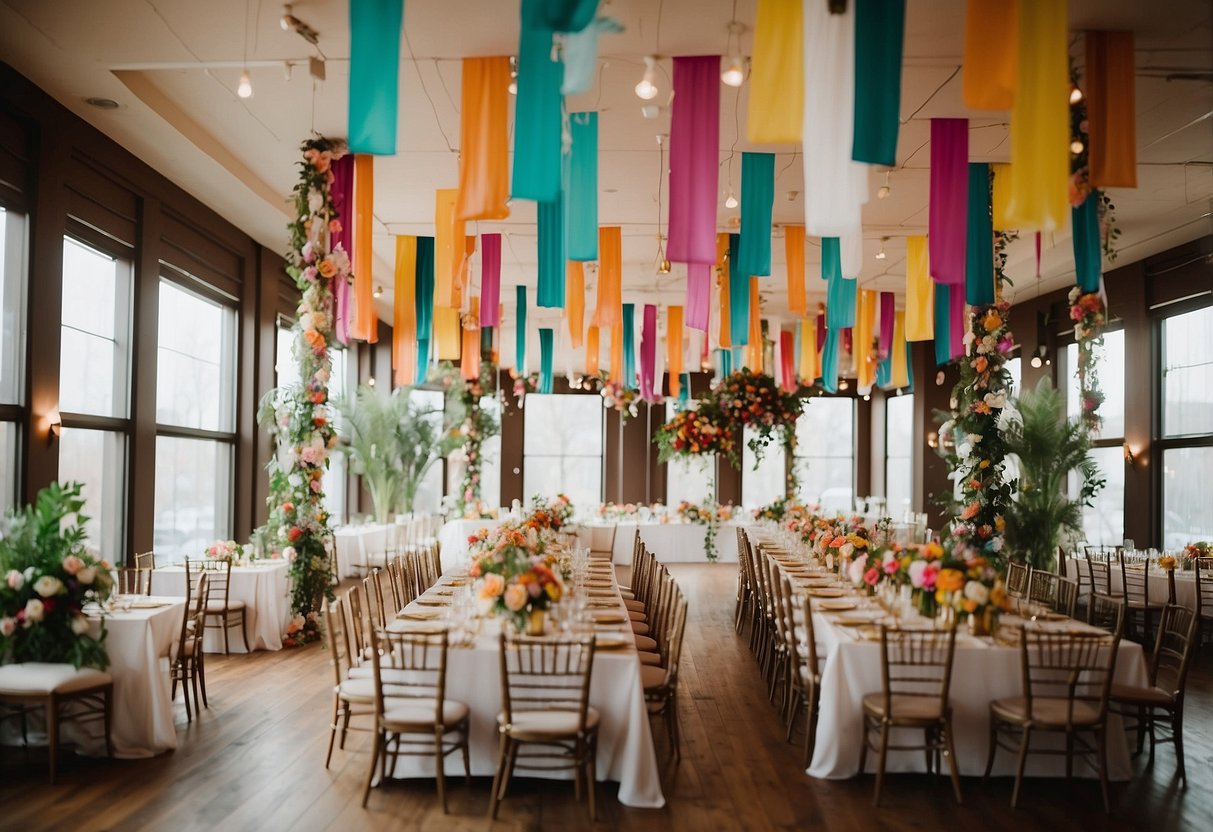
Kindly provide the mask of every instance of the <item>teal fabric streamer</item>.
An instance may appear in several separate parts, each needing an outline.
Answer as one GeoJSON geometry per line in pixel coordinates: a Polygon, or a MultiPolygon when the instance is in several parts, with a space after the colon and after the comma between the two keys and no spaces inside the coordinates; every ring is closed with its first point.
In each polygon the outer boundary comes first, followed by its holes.
{"type": "Polygon", "coordinates": [[[1076,266],[1076,282],[1083,294],[1099,291],[1101,272],[1101,244],[1098,213],[1098,207],[1101,196],[1099,190],[1092,190],[1080,206],[1072,208],[1073,240],[1074,257],[1076,266]]]}
{"type": "Polygon", "coordinates": [[[541,365],[538,392],[542,394],[551,394],[553,390],[553,330],[549,328],[539,328],[539,334],[541,353],[541,365]]]}
{"type": "Polygon", "coordinates": [[[526,329],[527,307],[526,287],[520,284],[516,289],[516,300],[515,369],[518,374],[525,374],[526,364],[526,351],[527,333],[526,329]]]}
{"type": "Polygon", "coordinates": [[[393,156],[396,152],[400,37],[403,26],[404,0],[350,0],[350,52],[348,126],[348,142],[351,152],[393,156]]]}
{"type": "Polygon", "coordinates": [[[835,393],[837,389],[840,330],[836,328],[829,328],[826,335],[825,344],[822,355],[821,372],[822,387],[826,392],[835,393]]]}
{"type": "Polygon", "coordinates": [[[719,364],[721,377],[726,377],[732,373],[732,349],[719,349],[719,364]]]}
{"type": "Polygon", "coordinates": [[[855,326],[856,318],[857,280],[844,278],[837,276],[829,278],[827,290],[826,323],[829,330],[850,328],[855,326]]]}
{"type": "Polygon", "coordinates": [[[564,210],[559,193],[556,202],[542,202],[537,205],[538,247],[538,284],[536,300],[537,306],[549,308],[563,308],[565,304],[565,241],[563,224],[564,210]]]}
{"type": "Polygon", "coordinates": [[[968,167],[967,230],[965,286],[966,302],[971,306],[994,304],[993,236],[990,175],[988,163],[970,163],[968,167]]]}
{"type": "Polygon", "coordinates": [[[951,361],[950,291],[959,291],[959,287],[953,287],[943,283],[936,282],[934,289],[934,348],[937,367],[941,366],[951,361]]]}
{"type": "Polygon", "coordinates": [[[418,236],[416,245],[415,274],[414,278],[415,298],[414,303],[417,341],[428,341],[432,338],[433,304],[435,280],[435,241],[433,236],[418,236]]]}
{"type": "Polygon", "coordinates": [[[417,338],[417,358],[415,380],[415,384],[421,384],[425,382],[427,374],[430,349],[430,339],[417,338]]]}
{"type": "Polygon", "coordinates": [[[738,264],[740,272],[748,276],[769,276],[771,272],[771,228],[774,191],[774,154],[743,152],[742,157],[741,231],[738,264]]]}
{"type": "Polygon", "coordinates": [[[677,405],[677,410],[685,410],[687,405],[689,404],[690,396],[691,377],[689,372],[684,372],[680,374],[680,387],[677,405]]]}
{"type": "Polygon", "coordinates": [[[855,0],[855,83],[854,130],[852,157],[854,161],[889,166],[896,165],[896,147],[898,138],[905,9],[905,0],[855,0]]]}
{"type": "Polygon", "coordinates": [[[634,317],[635,305],[630,303],[622,305],[623,317],[622,327],[624,368],[623,377],[623,386],[627,389],[633,389],[637,387],[636,373],[634,317]]]}
{"type": "Polygon", "coordinates": [[[579,32],[564,34],[561,52],[561,58],[564,65],[564,77],[561,90],[564,95],[569,96],[589,92],[597,70],[597,62],[600,34],[620,33],[625,29],[616,19],[608,17],[598,17],[579,32]]]}
{"type": "Polygon", "coordinates": [[[732,346],[744,346],[748,344],[749,315],[749,278],[735,265],[739,263],[740,234],[729,234],[729,293],[730,315],[730,334],[732,346]]]}
{"type": "Polygon", "coordinates": [[[491,326],[481,326],[481,354],[486,355],[492,352],[493,346],[494,332],[495,328],[491,326]]]}
{"type": "Polygon", "coordinates": [[[561,186],[562,98],[560,91],[563,73],[562,63],[552,60],[553,29],[543,24],[544,0],[523,0],[521,8],[522,21],[518,55],[518,72],[514,127],[514,156],[512,170],[511,197],[542,202],[556,202],[561,186]]]}
{"type": "Polygon", "coordinates": [[[876,369],[876,385],[881,388],[886,388],[890,385],[892,378],[891,374],[892,368],[892,357],[888,356],[879,362],[876,369]]]}
{"type": "Polygon", "coordinates": [[[730,349],[729,372],[731,374],[735,370],[741,369],[744,365],[744,360],[743,349],[740,347],[734,347],[730,349]]]}
{"type": "Polygon", "coordinates": [[[833,277],[842,278],[840,240],[836,237],[823,237],[821,243],[821,276],[823,280],[828,281],[833,277]]]}
{"type": "Polygon", "coordinates": [[[535,3],[530,4],[529,17],[524,16],[524,22],[528,20],[535,25],[541,25],[558,32],[581,32],[590,22],[596,13],[600,0],[539,0],[535,3]]]}
{"type": "Polygon", "coordinates": [[[905,389],[909,393],[913,392],[914,385],[913,366],[911,361],[912,355],[911,346],[911,342],[905,342],[905,356],[907,376],[907,384],[905,389]]]}
{"type": "Polygon", "coordinates": [[[571,143],[569,152],[564,155],[564,192],[563,196],[566,257],[571,260],[592,261],[598,259],[598,114],[594,112],[571,113],[568,120],[571,143]]]}

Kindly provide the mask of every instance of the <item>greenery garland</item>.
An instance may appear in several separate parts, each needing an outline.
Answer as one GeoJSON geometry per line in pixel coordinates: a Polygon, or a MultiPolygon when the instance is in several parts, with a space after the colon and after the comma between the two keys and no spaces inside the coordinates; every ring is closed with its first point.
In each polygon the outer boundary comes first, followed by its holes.
{"type": "Polygon", "coordinates": [[[1088,432],[1094,435],[1101,429],[1102,421],[1098,411],[1105,398],[1098,380],[1098,352],[1104,345],[1103,332],[1106,322],[1106,308],[1102,297],[1098,292],[1084,293],[1076,286],[1069,292],[1070,317],[1073,322],[1078,356],[1076,374],[1079,383],[1081,404],[1081,418],[1088,432]]]}
{"type": "Polygon", "coordinates": [[[303,141],[299,180],[294,190],[296,219],[289,225],[291,244],[286,269],[302,293],[295,321],[293,354],[300,368],[300,383],[270,391],[261,402],[259,419],[275,440],[276,452],[267,465],[270,479],[269,518],[260,535],[290,561],[293,618],[284,637],[284,645],[295,646],[321,638],[320,610],[325,599],[333,598],[329,546],[331,535],[321,482],[332,450],[338,444],[328,403],[331,362],[329,351],[335,319],[334,283],[350,278],[350,259],[340,244],[330,247],[331,238],[341,227],[332,198],[332,162],[346,153],[345,142],[318,137],[303,141]]]}
{"type": "Polygon", "coordinates": [[[482,487],[483,444],[498,433],[499,425],[493,414],[481,407],[481,400],[491,388],[496,372],[495,365],[484,361],[479,379],[463,379],[451,375],[446,380],[451,386],[448,394],[453,401],[458,426],[454,428],[458,433],[466,463],[456,500],[457,512],[464,517],[470,509],[479,512],[481,507],[482,487]]]}

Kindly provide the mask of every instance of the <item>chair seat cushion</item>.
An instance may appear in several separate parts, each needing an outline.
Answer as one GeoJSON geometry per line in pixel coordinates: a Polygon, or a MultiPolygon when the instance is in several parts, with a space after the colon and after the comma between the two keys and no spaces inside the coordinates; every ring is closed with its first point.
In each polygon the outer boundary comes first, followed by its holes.
{"type": "MultiPolygon", "coordinates": [[[[405,729],[411,727],[430,729],[434,726],[437,709],[437,701],[433,699],[418,698],[405,700],[401,699],[387,700],[383,717],[383,722],[388,729],[396,728],[405,729]]],[[[469,710],[467,705],[450,699],[444,699],[442,705],[442,725],[447,726],[454,725],[467,717],[469,710]]]]}
{"type": "Polygon", "coordinates": [[[628,615],[631,621],[636,622],[647,622],[647,615],[643,612],[633,610],[629,608],[628,611],[628,615]]]}
{"type": "Polygon", "coordinates": [[[68,694],[81,692],[111,684],[112,680],[111,674],[92,668],[84,667],[77,670],[72,664],[30,662],[4,665],[0,667],[0,695],[7,694],[13,695],[68,694]]]}
{"type": "Polygon", "coordinates": [[[631,628],[634,634],[641,635],[648,635],[650,631],[650,627],[647,623],[636,621],[631,621],[631,628]]]}
{"type": "Polygon", "coordinates": [[[894,694],[891,699],[892,715],[885,715],[885,700],[883,692],[865,695],[862,701],[865,713],[880,717],[889,717],[895,720],[901,719],[918,720],[933,720],[942,718],[941,705],[938,697],[918,696],[899,694],[894,694]]]}
{"type": "MultiPolygon", "coordinates": [[[[1035,725],[1050,726],[1062,726],[1066,725],[1069,700],[1062,698],[1035,697],[1033,701],[1031,720],[1035,725]]],[[[1022,696],[991,701],[991,712],[1002,719],[1016,723],[1023,723],[1029,721],[1026,699],[1022,696]]],[[[1099,708],[1093,703],[1083,700],[1074,700],[1073,725],[1094,725],[1100,720],[1099,708]]]]}
{"type": "Polygon", "coordinates": [[[645,605],[643,602],[632,599],[624,599],[624,603],[629,611],[645,612],[645,605]]]}
{"type": "Polygon", "coordinates": [[[650,651],[638,651],[638,656],[642,665],[660,665],[662,660],[659,653],[650,651]]]}
{"type": "Polygon", "coordinates": [[[234,600],[229,599],[226,603],[221,600],[208,600],[206,608],[208,614],[222,613],[226,610],[230,611],[243,610],[246,605],[244,601],[234,600]]]}
{"type": "Polygon", "coordinates": [[[657,642],[652,638],[644,635],[634,634],[634,641],[637,649],[639,650],[652,652],[657,650],[657,642]]]}
{"type": "Polygon", "coordinates": [[[1113,684],[1110,691],[1111,699],[1118,702],[1131,704],[1164,707],[1170,707],[1173,703],[1171,695],[1158,688],[1137,687],[1133,686],[1113,684]]]}
{"type": "Polygon", "coordinates": [[[642,686],[646,691],[649,690],[662,687],[667,681],[667,669],[659,665],[652,665],[642,664],[641,669],[641,676],[642,686]]]}
{"type": "MultiPolygon", "coordinates": [[[[547,710],[543,711],[533,711],[515,712],[507,732],[516,738],[537,737],[559,738],[575,735],[578,729],[579,713],[571,710],[547,710]]],[[[598,725],[600,718],[599,712],[594,707],[588,707],[586,715],[586,729],[592,729],[598,725]]],[[[505,726],[504,714],[498,714],[498,724],[505,726]]]]}
{"type": "Polygon", "coordinates": [[[374,680],[370,678],[355,678],[342,682],[337,691],[339,697],[349,702],[366,703],[374,703],[374,680]]]}
{"type": "Polygon", "coordinates": [[[635,597],[633,592],[628,587],[620,586],[618,587],[621,597],[626,600],[634,600],[635,597]]]}

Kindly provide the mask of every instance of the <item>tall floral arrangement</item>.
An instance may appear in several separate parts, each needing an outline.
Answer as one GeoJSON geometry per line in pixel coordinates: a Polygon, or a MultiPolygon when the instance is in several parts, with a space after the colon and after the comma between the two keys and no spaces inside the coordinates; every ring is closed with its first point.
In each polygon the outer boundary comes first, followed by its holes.
{"type": "Polygon", "coordinates": [[[315,137],[303,142],[299,181],[294,190],[295,219],[289,226],[291,244],[286,267],[301,293],[294,329],[293,354],[299,366],[301,382],[269,392],[262,403],[261,418],[276,442],[277,452],[267,465],[270,479],[269,512],[265,536],[290,561],[293,618],[283,643],[296,645],[320,639],[320,610],[325,597],[331,598],[328,514],[324,508],[322,482],[331,450],[338,444],[329,407],[328,387],[331,373],[329,347],[333,334],[335,307],[333,286],[350,278],[350,259],[339,243],[331,246],[331,236],[340,231],[340,221],[332,199],[332,162],[346,152],[344,142],[315,137]]]}
{"type": "Polygon", "coordinates": [[[451,375],[448,379],[448,400],[453,421],[458,423],[453,429],[462,447],[462,454],[465,464],[461,483],[456,498],[457,512],[464,516],[470,511],[478,511],[482,501],[483,444],[499,432],[499,425],[492,412],[483,408],[481,402],[496,374],[495,366],[487,362],[483,366],[480,378],[467,380],[451,375]]]}
{"type": "Polygon", "coordinates": [[[1102,296],[1096,292],[1084,293],[1076,286],[1069,292],[1070,318],[1073,323],[1078,356],[1076,374],[1079,384],[1082,420],[1087,430],[1096,435],[1101,428],[1102,420],[1098,411],[1105,398],[1098,380],[1098,354],[1104,344],[1103,333],[1106,322],[1106,310],[1102,296]]]}

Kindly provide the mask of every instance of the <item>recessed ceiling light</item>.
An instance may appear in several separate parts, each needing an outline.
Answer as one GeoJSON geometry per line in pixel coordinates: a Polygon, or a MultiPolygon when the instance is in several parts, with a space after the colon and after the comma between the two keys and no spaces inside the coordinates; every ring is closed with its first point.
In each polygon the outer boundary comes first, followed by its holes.
{"type": "Polygon", "coordinates": [[[112,99],[103,97],[86,97],[84,100],[86,104],[104,110],[111,110],[118,109],[120,105],[112,99]]]}

